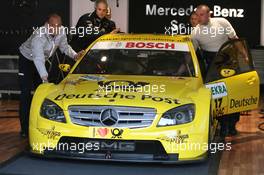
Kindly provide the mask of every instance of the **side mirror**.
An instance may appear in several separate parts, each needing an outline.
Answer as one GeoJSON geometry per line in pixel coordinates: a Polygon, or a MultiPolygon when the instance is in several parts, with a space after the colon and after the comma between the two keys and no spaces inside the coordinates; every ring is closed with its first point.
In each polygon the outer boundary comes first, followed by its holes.
{"type": "Polygon", "coordinates": [[[220,73],[222,77],[229,77],[235,75],[236,71],[232,69],[222,69],[220,73]]]}
{"type": "Polygon", "coordinates": [[[72,67],[68,64],[59,64],[59,69],[64,72],[69,72],[71,68],[72,67]]]}

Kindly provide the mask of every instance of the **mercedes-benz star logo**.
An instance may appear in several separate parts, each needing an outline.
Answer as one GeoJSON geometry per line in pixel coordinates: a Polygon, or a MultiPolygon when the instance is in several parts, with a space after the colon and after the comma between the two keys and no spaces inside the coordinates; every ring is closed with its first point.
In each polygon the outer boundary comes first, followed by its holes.
{"type": "Polygon", "coordinates": [[[100,120],[103,125],[107,126],[111,126],[115,125],[118,121],[118,113],[113,109],[106,109],[102,111],[100,115],[100,120]]]}

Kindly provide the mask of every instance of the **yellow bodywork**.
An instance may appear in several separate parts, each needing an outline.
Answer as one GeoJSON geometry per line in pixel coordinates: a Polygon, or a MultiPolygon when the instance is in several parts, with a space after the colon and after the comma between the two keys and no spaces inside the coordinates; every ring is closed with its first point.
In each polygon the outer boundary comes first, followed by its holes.
{"type": "MultiPolygon", "coordinates": [[[[64,136],[85,138],[100,139],[133,140],[144,140],[159,141],[164,148],[167,154],[178,154],[178,161],[201,159],[207,152],[206,147],[212,138],[209,139],[209,135],[211,136],[215,133],[215,124],[209,134],[210,117],[213,124],[216,120],[212,113],[216,116],[215,102],[212,98],[210,88],[206,87],[202,79],[198,63],[193,46],[188,36],[141,35],[117,34],[119,35],[106,35],[98,39],[94,43],[101,41],[159,41],[182,42],[187,43],[191,52],[193,62],[195,66],[195,77],[188,77],[184,78],[170,77],[138,76],[106,75],[102,75],[106,81],[117,80],[124,80],[136,82],[142,81],[158,85],[162,84],[166,86],[166,92],[151,94],[147,96],[143,93],[123,92],[119,94],[110,93],[99,96],[92,95],[98,87],[97,83],[93,81],[79,81],[80,74],[71,74],[79,62],[77,62],[68,75],[60,84],[56,85],[50,83],[40,85],[36,91],[31,106],[30,117],[29,140],[32,153],[43,154],[44,148],[55,148],[60,138],[64,136]],[[134,129],[122,128],[122,134],[119,138],[112,135],[115,128],[107,127],[90,127],[77,125],[72,123],[69,114],[68,107],[72,105],[91,105],[95,106],[99,105],[138,107],[156,108],[156,117],[150,127],[134,129]],[[162,114],[171,109],[186,104],[195,104],[195,117],[193,121],[186,124],[163,127],[156,127],[162,114]],[[62,108],[66,119],[66,123],[55,122],[44,118],[40,116],[40,109],[44,99],[48,99],[52,101],[62,108]],[[75,98],[79,94],[91,94],[81,98],[75,98]],[[188,148],[180,148],[179,145],[184,145],[188,148]],[[133,99],[127,98],[133,94],[133,99]]],[[[226,114],[239,111],[244,111],[243,107],[229,109],[230,98],[238,99],[243,98],[258,97],[258,89],[254,92],[249,92],[246,88],[244,94],[238,85],[234,85],[233,89],[228,89],[228,94],[222,101],[224,108],[222,114],[226,114]]],[[[240,77],[236,76],[237,80],[220,80],[216,82],[236,83],[240,77]]],[[[257,105],[247,105],[247,109],[255,108],[257,105]]],[[[93,44],[85,51],[87,52],[93,45],[93,44]]]]}

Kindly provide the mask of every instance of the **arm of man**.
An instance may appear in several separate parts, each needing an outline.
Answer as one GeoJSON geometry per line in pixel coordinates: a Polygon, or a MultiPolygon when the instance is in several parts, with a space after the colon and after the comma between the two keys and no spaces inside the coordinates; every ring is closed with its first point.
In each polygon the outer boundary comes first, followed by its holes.
{"type": "Polygon", "coordinates": [[[236,39],[238,38],[236,32],[230,22],[224,18],[220,18],[220,21],[219,21],[221,25],[224,29],[225,30],[225,34],[227,35],[229,39],[236,39]]]}
{"type": "Polygon", "coordinates": [[[32,39],[31,48],[32,46],[32,51],[33,61],[38,72],[40,76],[43,81],[47,81],[48,75],[45,65],[44,47],[45,43],[45,42],[41,36],[36,36],[36,37],[32,39]]]}
{"type": "MultiPolygon", "coordinates": [[[[227,34],[229,39],[231,40],[238,39],[238,37],[233,27],[230,23],[229,21],[224,18],[222,18],[220,22],[221,22],[221,24],[225,29],[226,34],[227,34]]],[[[249,60],[248,58],[248,54],[245,47],[244,46],[241,42],[235,42],[234,45],[238,51],[238,56],[240,59],[243,58],[243,60],[247,61],[249,60]]]]}
{"type": "Polygon", "coordinates": [[[73,59],[75,59],[77,56],[78,55],[72,48],[68,43],[67,39],[66,34],[63,34],[60,40],[59,44],[59,48],[61,52],[70,57],[73,59]]]}
{"type": "Polygon", "coordinates": [[[110,23],[109,21],[110,25],[110,27],[109,27],[112,32],[115,28],[116,30],[116,25],[114,21],[110,20],[109,19],[110,23]]]}

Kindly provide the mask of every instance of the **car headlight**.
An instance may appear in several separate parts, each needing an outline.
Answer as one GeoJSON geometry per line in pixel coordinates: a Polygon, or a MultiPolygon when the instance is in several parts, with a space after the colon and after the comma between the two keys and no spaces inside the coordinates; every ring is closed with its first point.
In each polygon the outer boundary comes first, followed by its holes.
{"type": "Polygon", "coordinates": [[[195,112],[195,105],[193,104],[189,104],[185,105],[171,109],[163,114],[157,126],[170,126],[183,124],[191,122],[194,120],[195,112]]]}
{"type": "Polygon", "coordinates": [[[45,118],[51,120],[55,121],[60,122],[66,123],[66,120],[62,109],[56,104],[50,100],[47,99],[46,98],[42,104],[40,112],[40,115],[45,118]]]}

